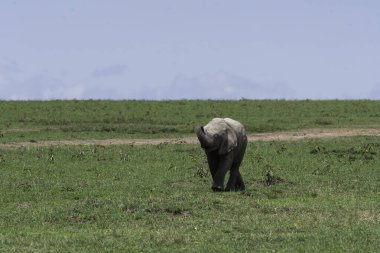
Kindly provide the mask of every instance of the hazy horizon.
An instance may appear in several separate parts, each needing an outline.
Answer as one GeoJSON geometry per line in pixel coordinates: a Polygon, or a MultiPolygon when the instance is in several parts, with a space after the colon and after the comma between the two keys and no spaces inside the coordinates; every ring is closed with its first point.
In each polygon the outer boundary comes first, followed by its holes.
{"type": "Polygon", "coordinates": [[[380,2],[372,0],[357,1],[353,0],[316,1],[292,0],[286,1],[210,0],[178,1],[172,0],[150,1],[95,0],[90,2],[69,0],[60,2],[43,0],[33,1],[6,0],[0,3],[0,100],[110,99],[115,100],[153,100],[206,99],[238,100],[242,99],[315,100],[380,99],[380,2]]]}

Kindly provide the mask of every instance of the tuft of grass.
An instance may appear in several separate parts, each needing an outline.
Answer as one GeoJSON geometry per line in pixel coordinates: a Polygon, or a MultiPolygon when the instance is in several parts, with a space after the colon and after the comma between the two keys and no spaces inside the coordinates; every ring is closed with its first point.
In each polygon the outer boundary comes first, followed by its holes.
{"type": "Polygon", "coordinates": [[[207,165],[203,152],[198,145],[120,146],[70,146],[38,148],[22,148],[11,150],[0,150],[0,240],[1,250],[5,252],[94,252],[270,252],[274,251],[289,252],[378,252],[380,235],[379,167],[380,137],[351,137],[325,140],[305,140],[297,142],[258,142],[249,144],[241,169],[247,187],[247,191],[217,193],[211,192],[211,180],[206,171],[207,165]]]}

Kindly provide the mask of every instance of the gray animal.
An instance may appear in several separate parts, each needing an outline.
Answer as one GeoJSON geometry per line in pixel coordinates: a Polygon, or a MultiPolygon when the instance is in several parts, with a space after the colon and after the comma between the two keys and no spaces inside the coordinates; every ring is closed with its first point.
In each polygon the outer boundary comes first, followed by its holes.
{"type": "Polygon", "coordinates": [[[245,190],[243,179],[239,171],[239,167],[243,159],[247,144],[247,137],[243,125],[237,121],[229,118],[213,118],[207,125],[198,127],[195,128],[195,132],[203,149],[205,150],[209,167],[213,181],[212,189],[215,191],[228,191],[245,190]],[[224,179],[227,171],[230,171],[230,176],[226,188],[224,188],[224,179]]]}

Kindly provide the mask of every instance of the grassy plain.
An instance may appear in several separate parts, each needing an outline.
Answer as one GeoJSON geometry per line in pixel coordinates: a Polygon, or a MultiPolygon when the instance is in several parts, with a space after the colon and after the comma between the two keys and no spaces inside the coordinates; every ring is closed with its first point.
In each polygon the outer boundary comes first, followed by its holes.
{"type": "MultiPolygon", "coordinates": [[[[199,146],[182,144],[150,146],[63,146],[30,148],[0,149],[0,252],[279,252],[380,252],[380,226],[380,137],[348,137],[332,139],[312,139],[293,142],[281,141],[250,143],[241,170],[248,189],[243,192],[213,193],[205,157],[199,146]],[[268,179],[267,171],[272,171],[274,176],[268,179]]],[[[49,102],[0,102],[1,112],[2,142],[35,139],[101,138],[139,136],[189,135],[195,124],[207,122],[213,116],[230,116],[245,122],[249,131],[271,131],[323,127],[377,126],[379,101],[241,101],[233,102],[193,101],[154,102],[134,101],[127,102],[105,101],[53,101],[49,102]],[[116,129],[100,131],[104,127],[111,127],[116,129]],[[39,131],[18,131],[27,128],[39,131]],[[262,115],[259,105],[268,115],[262,115]]]]}
{"type": "Polygon", "coordinates": [[[264,100],[258,101],[250,100],[228,101],[93,101],[50,101],[46,102],[36,101],[0,101],[0,142],[40,140],[69,139],[84,139],[93,138],[100,139],[113,138],[158,137],[192,135],[194,126],[207,123],[212,117],[231,117],[244,123],[247,131],[255,133],[316,128],[363,127],[371,127],[380,125],[380,101],[371,101],[367,100],[357,101],[286,101],[280,100],[276,101],[264,100]]]}

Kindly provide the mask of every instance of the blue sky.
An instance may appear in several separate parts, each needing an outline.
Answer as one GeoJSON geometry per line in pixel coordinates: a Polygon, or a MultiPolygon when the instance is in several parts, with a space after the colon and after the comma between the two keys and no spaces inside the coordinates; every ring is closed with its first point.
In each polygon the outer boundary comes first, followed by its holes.
{"type": "Polygon", "coordinates": [[[380,99],[380,0],[235,0],[149,0],[82,0],[51,1],[47,0],[2,0],[0,4],[0,100],[35,99],[244,99],[380,99]]]}

